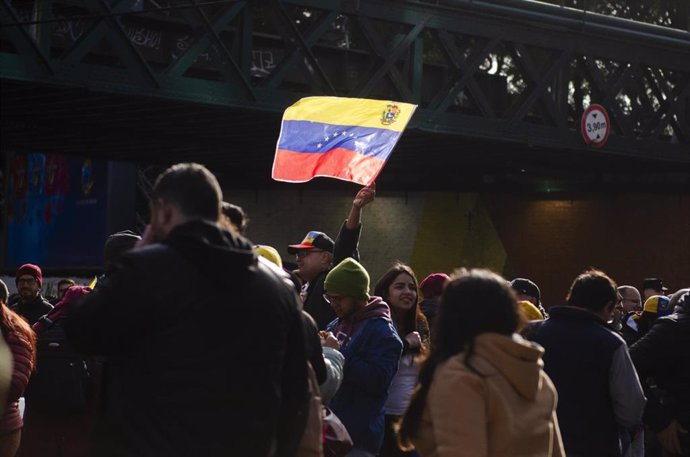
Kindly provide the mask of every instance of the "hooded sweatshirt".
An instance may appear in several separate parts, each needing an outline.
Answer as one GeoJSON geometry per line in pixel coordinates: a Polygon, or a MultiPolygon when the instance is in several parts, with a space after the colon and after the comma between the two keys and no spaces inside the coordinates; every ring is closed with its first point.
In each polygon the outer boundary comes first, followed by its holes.
{"type": "Polygon", "coordinates": [[[384,302],[382,298],[374,296],[370,300],[365,307],[344,318],[336,319],[329,327],[338,340],[341,345],[341,350],[348,343],[351,338],[364,322],[369,319],[380,318],[392,324],[389,306],[384,302]]]}
{"type": "Polygon", "coordinates": [[[517,335],[507,336],[486,332],[475,338],[474,354],[468,360],[464,352],[452,357],[437,366],[428,395],[417,437],[413,440],[416,447],[424,457],[452,457],[510,456],[514,457],[565,456],[555,413],[557,398],[556,389],[542,369],[542,348],[535,344],[530,344],[517,335]]]}

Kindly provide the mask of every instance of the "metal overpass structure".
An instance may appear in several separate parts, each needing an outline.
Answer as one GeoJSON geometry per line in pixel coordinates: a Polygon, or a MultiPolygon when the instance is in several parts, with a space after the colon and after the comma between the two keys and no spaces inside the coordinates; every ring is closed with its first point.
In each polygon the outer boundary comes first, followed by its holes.
{"type": "Polygon", "coordinates": [[[654,173],[686,189],[690,184],[690,11],[685,2],[676,2],[674,22],[668,24],[668,10],[649,8],[663,26],[568,7],[565,2],[442,0],[258,0],[254,1],[202,0],[0,0],[0,129],[2,149],[91,155],[146,163],[195,160],[211,164],[238,185],[267,185],[282,111],[301,96],[324,95],[387,99],[419,104],[418,109],[381,179],[394,187],[460,188],[493,181],[500,174],[512,186],[533,170],[539,175],[566,176],[584,185],[635,181],[636,174],[654,173]],[[608,143],[596,150],[585,144],[580,131],[581,116],[591,102],[605,106],[612,122],[608,143]]]}

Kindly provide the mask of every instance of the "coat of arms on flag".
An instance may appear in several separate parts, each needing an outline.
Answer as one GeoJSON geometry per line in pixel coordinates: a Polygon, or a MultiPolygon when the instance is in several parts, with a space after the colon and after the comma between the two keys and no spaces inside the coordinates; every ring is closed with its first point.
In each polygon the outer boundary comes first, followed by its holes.
{"type": "Polygon", "coordinates": [[[272,176],[274,180],[290,182],[306,182],[317,176],[331,177],[365,185],[369,185],[376,179],[416,109],[416,105],[406,103],[378,100],[332,97],[306,97],[291,106],[284,113],[273,166],[272,176]]]}

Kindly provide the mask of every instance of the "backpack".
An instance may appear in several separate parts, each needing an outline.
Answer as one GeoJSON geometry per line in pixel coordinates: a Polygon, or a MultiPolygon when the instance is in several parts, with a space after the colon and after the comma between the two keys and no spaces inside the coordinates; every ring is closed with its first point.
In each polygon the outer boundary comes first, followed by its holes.
{"type": "Polygon", "coordinates": [[[27,403],[31,408],[42,412],[58,414],[71,414],[83,411],[86,407],[89,395],[89,381],[90,375],[85,358],[74,350],[67,340],[62,320],[54,322],[47,321],[49,325],[38,337],[37,343],[36,370],[31,379],[26,392],[27,403]]]}

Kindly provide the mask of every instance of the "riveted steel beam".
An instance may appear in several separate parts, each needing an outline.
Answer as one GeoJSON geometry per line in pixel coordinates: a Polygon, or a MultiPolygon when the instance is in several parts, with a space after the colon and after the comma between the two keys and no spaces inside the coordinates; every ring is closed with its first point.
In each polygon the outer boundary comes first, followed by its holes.
{"type": "Polygon", "coordinates": [[[608,109],[614,129],[602,152],[644,155],[665,160],[690,161],[690,33],[530,1],[442,0],[433,3],[419,0],[240,0],[233,2],[174,1],[167,8],[137,10],[132,0],[107,1],[69,0],[40,0],[38,9],[27,11],[1,0],[0,78],[35,82],[46,85],[84,87],[93,92],[109,92],[262,111],[279,112],[300,97],[323,94],[400,100],[419,104],[410,128],[568,149],[587,149],[580,135],[580,117],[587,104],[598,103],[608,109]]]}

